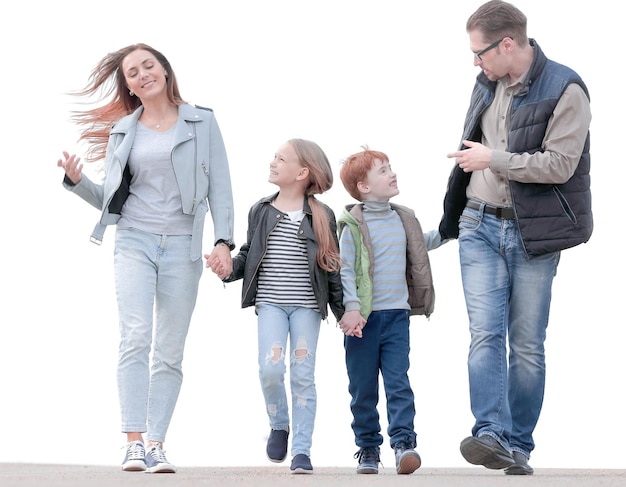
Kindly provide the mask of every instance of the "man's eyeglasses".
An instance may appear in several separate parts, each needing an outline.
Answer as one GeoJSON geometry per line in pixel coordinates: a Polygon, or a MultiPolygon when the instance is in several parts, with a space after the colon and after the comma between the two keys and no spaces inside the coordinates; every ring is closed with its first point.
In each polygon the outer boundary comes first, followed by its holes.
{"type": "Polygon", "coordinates": [[[496,41],[480,51],[473,54],[481,61],[482,61],[482,57],[480,57],[489,51],[497,47],[505,38],[501,38],[500,40],[496,41]]]}

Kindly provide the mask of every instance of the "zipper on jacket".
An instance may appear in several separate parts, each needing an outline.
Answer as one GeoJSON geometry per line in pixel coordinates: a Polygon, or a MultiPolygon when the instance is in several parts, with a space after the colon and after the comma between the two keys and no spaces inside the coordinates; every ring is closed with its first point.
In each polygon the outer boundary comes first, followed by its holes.
{"type": "MultiPolygon", "coordinates": [[[[276,228],[277,224],[278,226],[279,219],[277,219],[274,224],[270,231],[266,234],[265,238],[265,242],[264,251],[260,258],[258,263],[253,274],[253,278],[257,276],[261,264],[267,252],[267,245],[270,233],[276,228]]],[[[250,283],[243,294],[243,296],[247,296],[251,286],[254,279],[251,279],[250,283]]],[[[275,210],[280,213],[282,219],[282,213],[277,209],[275,210]]],[[[270,207],[272,207],[270,203],[270,207]]]]}
{"type": "MultiPolygon", "coordinates": [[[[197,202],[197,192],[198,188],[197,177],[197,144],[196,127],[195,123],[192,123],[193,130],[194,144],[194,195],[192,205],[192,214],[196,215],[195,214],[197,202]]],[[[205,173],[208,177],[208,172],[203,161],[202,165],[205,173]]]]}
{"type": "MultiPolygon", "coordinates": [[[[196,208],[198,203],[197,196],[198,181],[197,174],[197,147],[196,128],[195,123],[192,122],[193,131],[194,149],[194,163],[193,167],[194,179],[194,192],[192,200],[192,208],[190,214],[195,215],[196,208]]],[[[176,146],[172,147],[170,154],[170,161],[173,167],[173,154],[175,149],[182,144],[178,143],[176,146]]],[[[184,212],[184,207],[182,199],[182,189],[181,191],[181,206],[183,206],[183,210],[184,212]]],[[[206,175],[208,172],[203,163],[203,168],[206,175]]],[[[180,183],[177,178],[177,181],[180,190],[180,183]]]]}

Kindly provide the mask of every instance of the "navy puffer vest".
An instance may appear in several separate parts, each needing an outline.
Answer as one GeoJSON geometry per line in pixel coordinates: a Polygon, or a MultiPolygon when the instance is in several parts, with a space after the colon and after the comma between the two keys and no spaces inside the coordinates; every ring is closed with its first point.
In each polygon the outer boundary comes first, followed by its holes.
{"type": "MultiPolygon", "coordinates": [[[[574,175],[564,184],[519,183],[513,180],[509,183],[518,226],[527,255],[539,255],[572,247],[588,241],[593,229],[590,184],[590,142],[588,133],[582,154],[574,175]]],[[[530,39],[535,51],[535,57],[525,84],[514,99],[511,109],[509,138],[507,151],[514,153],[533,153],[540,150],[548,123],[557,104],[564,91],[570,83],[578,83],[589,97],[588,91],[582,79],[571,69],[547,59],[535,41],[530,39]]],[[[458,221],[466,202],[466,189],[472,173],[466,173],[455,164],[449,179],[447,191],[444,200],[444,213],[439,229],[443,238],[458,238],[458,221]]],[[[462,140],[481,141],[480,119],[484,111],[493,101],[496,83],[491,81],[481,72],[475,85],[466,119],[462,140]]]]}

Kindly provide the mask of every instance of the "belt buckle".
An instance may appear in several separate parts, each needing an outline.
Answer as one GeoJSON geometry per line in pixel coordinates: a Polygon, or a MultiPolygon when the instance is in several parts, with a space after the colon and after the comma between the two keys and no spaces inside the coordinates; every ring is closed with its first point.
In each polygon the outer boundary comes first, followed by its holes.
{"type": "Polygon", "coordinates": [[[514,210],[510,207],[496,207],[495,212],[496,216],[501,219],[510,220],[515,219],[515,217],[514,210]]]}

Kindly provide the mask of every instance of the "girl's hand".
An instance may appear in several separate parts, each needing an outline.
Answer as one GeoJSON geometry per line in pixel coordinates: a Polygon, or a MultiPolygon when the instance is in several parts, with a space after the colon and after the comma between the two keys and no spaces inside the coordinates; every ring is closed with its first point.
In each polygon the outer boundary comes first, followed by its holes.
{"type": "Polygon", "coordinates": [[[217,245],[213,250],[211,254],[205,254],[206,262],[206,267],[211,269],[220,279],[224,279],[232,274],[232,259],[230,251],[228,247],[224,245],[217,245]]]}
{"type": "Polygon", "coordinates": [[[351,311],[345,312],[341,319],[338,323],[338,325],[346,336],[354,336],[362,339],[362,329],[366,323],[366,319],[362,317],[358,310],[351,311]]]}

